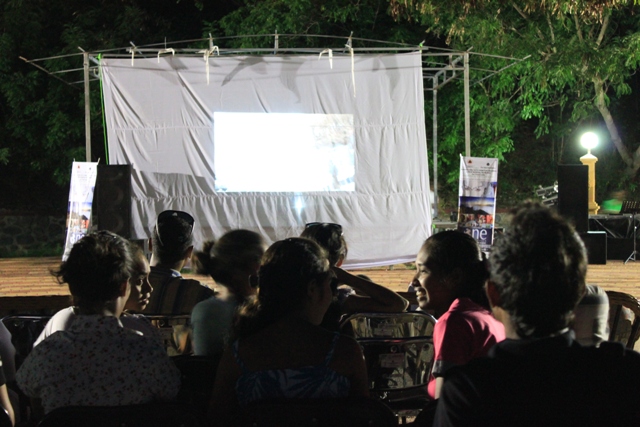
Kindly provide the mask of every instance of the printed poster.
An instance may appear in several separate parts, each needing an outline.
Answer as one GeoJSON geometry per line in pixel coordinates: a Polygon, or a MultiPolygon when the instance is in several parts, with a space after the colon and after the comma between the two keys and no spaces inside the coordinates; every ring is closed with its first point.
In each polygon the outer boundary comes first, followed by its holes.
{"type": "Polygon", "coordinates": [[[66,260],[73,245],[81,238],[88,233],[90,226],[93,198],[97,174],[97,162],[73,162],[72,167],[67,219],[67,228],[64,252],[62,260],[66,260]]]}
{"type": "Polygon", "coordinates": [[[457,226],[459,230],[471,235],[477,240],[483,252],[490,252],[493,241],[497,188],[498,166],[498,159],[494,158],[461,157],[460,166],[459,195],[458,222],[457,226]]]}

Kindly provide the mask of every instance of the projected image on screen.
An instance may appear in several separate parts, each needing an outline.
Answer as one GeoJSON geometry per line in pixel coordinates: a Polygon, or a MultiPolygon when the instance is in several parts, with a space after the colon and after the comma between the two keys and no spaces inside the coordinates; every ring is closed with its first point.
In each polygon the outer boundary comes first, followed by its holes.
{"type": "Polygon", "coordinates": [[[215,190],[222,192],[303,192],[326,191],[355,191],[355,152],[353,114],[251,113],[214,112],[214,148],[215,190]]]}

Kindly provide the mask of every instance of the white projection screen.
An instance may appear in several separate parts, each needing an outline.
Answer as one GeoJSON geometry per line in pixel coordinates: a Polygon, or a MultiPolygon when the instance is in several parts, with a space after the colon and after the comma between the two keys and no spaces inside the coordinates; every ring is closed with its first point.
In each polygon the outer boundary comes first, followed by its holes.
{"type": "Polygon", "coordinates": [[[243,228],[261,233],[269,243],[300,234],[308,221],[341,223],[349,249],[345,267],[357,268],[413,261],[422,243],[430,234],[431,226],[421,56],[418,52],[402,54],[372,54],[335,57],[330,62],[327,56],[210,56],[208,76],[203,57],[174,55],[157,58],[101,58],[101,70],[109,163],[133,165],[132,239],[146,239],[151,235],[157,214],[167,208],[190,212],[196,219],[194,237],[196,248],[232,229],[243,228]]]}

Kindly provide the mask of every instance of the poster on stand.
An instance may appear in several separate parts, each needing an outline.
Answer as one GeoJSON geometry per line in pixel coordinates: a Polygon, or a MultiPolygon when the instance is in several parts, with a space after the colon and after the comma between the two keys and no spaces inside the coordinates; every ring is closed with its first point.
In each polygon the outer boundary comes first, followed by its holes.
{"type": "Polygon", "coordinates": [[[66,229],[66,237],[64,251],[62,261],[66,260],[73,245],[89,231],[90,226],[93,198],[97,174],[97,162],[73,162],[72,167],[66,229]]]}
{"type": "Polygon", "coordinates": [[[497,192],[498,159],[492,158],[465,157],[461,155],[460,167],[459,196],[457,229],[473,236],[477,240],[483,252],[490,252],[493,241],[495,213],[497,192]]]}

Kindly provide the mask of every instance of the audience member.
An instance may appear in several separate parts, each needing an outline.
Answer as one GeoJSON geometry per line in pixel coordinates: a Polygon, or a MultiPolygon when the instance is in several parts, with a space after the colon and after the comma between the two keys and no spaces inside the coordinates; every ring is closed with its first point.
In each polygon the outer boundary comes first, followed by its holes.
{"type": "Polygon", "coordinates": [[[11,333],[1,321],[0,323],[0,357],[4,362],[2,368],[6,381],[9,382],[14,381],[15,377],[15,360],[16,350],[12,342],[12,337],[11,333]]]}
{"type": "MultiPolygon", "coordinates": [[[[132,255],[134,261],[132,275],[129,280],[130,287],[131,291],[123,312],[119,317],[120,321],[124,327],[137,331],[156,340],[161,344],[162,341],[158,331],[143,315],[137,314],[143,311],[149,300],[152,290],[153,290],[148,280],[150,268],[148,262],[144,253],[140,247],[130,242],[132,255]]],[[[62,330],[67,330],[79,313],[80,309],[78,306],[72,306],[58,311],[47,323],[39,336],[34,343],[34,347],[55,332],[62,330]]]]}
{"type": "Polygon", "coordinates": [[[575,230],[561,217],[539,204],[526,203],[515,210],[509,228],[493,247],[490,265],[491,276],[487,286],[487,294],[495,316],[505,325],[507,339],[495,345],[487,357],[473,360],[466,365],[450,369],[447,373],[436,412],[435,426],[489,425],[494,426],[565,426],[640,425],[640,411],[637,403],[640,399],[640,354],[626,349],[619,343],[604,342],[598,347],[583,347],[575,341],[569,328],[574,308],[584,293],[587,264],[585,247],[575,230]]]}
{"type": "Polygon", "coordinates": [[[584,346],[594,345],[598,346],[600,343],[609,339],[609,300],[605,291],[597,285],[587,284],[585,294],[581,299],[574,311],[574,318],[571,326],[574,332],[576,341],[584,346]]]}
{"type": "Polygon", "coordinates": [[[191,322],[193,330],[193,340],[194,354],[199,355],[216,356],[221,354],[228,341],[234,315],[238,306],[244,303],[250,297],[256,294],[256,288],[251,282],[251,278],[257,279],[257,274],[261,259],[266,249],[266,244],[261,236],[254,232],[246,230],[233,230],[223,235],[217,242],[210,241],[205,243],[203,251],[197,252],[194,259],[198,274],[209,274],[215,281],[218,288],[218,295],[202,301],[195,306],[192,313],[191,322]]]}
{"type": "Polygon", "coordinates": [[[253,402],[275,398],[333,398],[368,395],[366,372],[362,351],[355,340],[327,330],[319,326],[332,299],[331,282],[333,275],[323,249],[314,241],[298,238],[291,238],[273,244],[265,254],[263,264],[259,270],[259,288],[257,297],[242,308],[234,328],[236,340],[225,350],[217,372],[210,407],[210,416],[222,425],[230,424],[243,407],[253,402]]]}
{"type": "Polygon", "coordinates": [[[4,410],[8,415],[11,421],[12,425],[15,425],[15,416],[12,404],[10,400],[9,394],[6,383],[7,383],[3,369],[3,363],[0,357],[0,408],[4,410]]]}
{"type": "Polygon", "coordinates": [[[213,290],[196,280],[185,279],[181,276],[180,272],[192,255],[193,249],[193,243],[192,234],[195,220],[190,214],[180,211],[169,210],[159,213],[150,243],[152,253],[151,262],[151,271],[149,279],[154,291],[144,312],[148,314],[177,315],[189,315],[196,304],[214,295],[213,290]]]}
{"type": "Polygon", "coordinates": [[[405,310],[409,304],[403,297],[389,289],[368,280],[349,273],[340,267],[346,258],[348,250],[341,224],[314,222],[306,225],[301,237],[313,240],[327,251],[330,264],[336,276],[338,284],[349,286],[339,288],[336,297],[323,322],[323,326],[333,330],[337,330],[341,315],[359,312],[400,312],[405,310]]]}
{"type": "Polygon", "coordinates": [[[456,231],[444,231],[430,236],[421,247],[416,260],[417,280],[414,284],[420,309],[433,312],[438,320],[434,329],[435,360],[428,389],[430,395],[435,398],[439,397],[445,372],[453,366],[462,365],[477,357],[485,356],[492,346],[505,338],[504,327],[491,314],[484,290],[484,285],[488,275],[485,257],[476,241],[469,235],[456,231]]]}
{"type": "MultiPolygon", "coordinates": [[[[0,361],[2,364],[1,368],[5,383],[8,384],[15,385],[16,361],[16,349],[12,342],[12,334],[2,322],[0,322],[0,361]]],[[[12,407],[19,408],[20,403],[18,393],[9,387],[7,387],[7,390],[12,407]]],[[[20,411],[16,410],[13,414],[14,424],[20,422],[20,411]]]]}
{"type": "Polygon", "coordinates": [[[176,395],[180,384],[180,373],[159,344],[153,339],[133,330],[122,327],[119,318],[131,292],[129,279],[134,273],[134,260],[130,244],[121,237],[109,232],[102,231],[88,234],[74,244],[66,261],[62,263],[56,275],[60,283],[67,283],[78,308],[75,318],[69,327],[50,336],[33,349],[16,374],[17,384],[26,395],[41,401],[45,413],[64,406],[113,406],[145,403],[155,400],[173,399],[176,395]]]}

